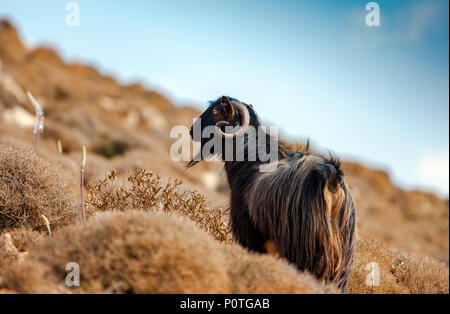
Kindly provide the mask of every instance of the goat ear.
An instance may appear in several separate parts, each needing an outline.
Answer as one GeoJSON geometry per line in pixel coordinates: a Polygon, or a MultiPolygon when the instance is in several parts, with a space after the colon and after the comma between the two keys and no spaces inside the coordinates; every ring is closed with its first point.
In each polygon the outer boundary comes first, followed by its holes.
{"type": "Polygon", "coordinates": [[[328,183],[328,187],[331,191],[335,191],[337,188],[339,184],[339,176],[337,170],[334,166],[329,164],[330,165],[327,165],[329,170],[328,183]]]}
{"type": "Polygon", "coordinates": [[[222,96],[222,102],[224,105],[224,109],[226,114],[228,118],[233,118],[235,114],[235,109],[234,107],[226,96],[222,96]]]}

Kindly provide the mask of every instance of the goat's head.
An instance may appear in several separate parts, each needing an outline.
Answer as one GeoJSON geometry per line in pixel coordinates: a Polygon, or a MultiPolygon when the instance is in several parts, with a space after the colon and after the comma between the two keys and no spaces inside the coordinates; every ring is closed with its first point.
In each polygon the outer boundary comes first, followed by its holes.
{"type": "MultiPolygon", "coordinates": [[[[214,134],[210,134],[208,138],[204,136],[204,130],[208,127],[214,127],[216,132],[223,140],[228,139],[232,139],[244,133],[250,125],[251,126],[256,127],[260,125],[260,121],[257,115],[253,109],[252,105],[248,105],[233,98],[225,96],[223,96],[212,102],[211,101],[209,106],[200,116],[192,126],[190,130],[190,134],[193,141],[201,143],[201,148],[206,143],[213,138],[214,134]],[[231,133],[226,133],[225,126],[232,126],[235,131],[231,133]],[[195,134],[194,129],[199,130],[199,134],[195,134]]],[[[188,165],[188,167],[194,166],[197,162],[191,161],[188,165]]],[[[201,156],[202,159],[207,156],[201,156]]]]}

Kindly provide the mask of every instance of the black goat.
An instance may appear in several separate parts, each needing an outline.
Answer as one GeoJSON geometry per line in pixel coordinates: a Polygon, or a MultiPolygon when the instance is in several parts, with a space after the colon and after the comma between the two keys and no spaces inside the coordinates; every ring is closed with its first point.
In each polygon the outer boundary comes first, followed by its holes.
{"type": "MultiPolygon", "coordinates": [[[[298,270],[308,270],[325,282],[333,282],[345,292],[355,249],[355,209],[352,197],[344,179],[344,175],[339,161],[333,157],[327,158],[318,154],[306,151],[297,151],[287,144],[277,139],[278,144],[276,155],[278,161],[273,172],[260,172],[260,166],[270,162],[262,160],[260,151],[257,151],[255,160],[248,158],[251,154],[246,130],[251,127],[260,131],[262,125],[253,107],[232,98],[224,96],[210,103],[210,105],[191,128],[191,135],[195,141],[201,141],[202,147],[214,136],[200,139],[193,136],[195,127],[203,131],[207,127],[215,127],[216,132],[221,138],[222,151],[214,151],[214,147],[206,153],[200,155],[201,159],[218,153],[225,162],[225,168],[231,192],[230,215],[233,236],[237,242],[253,251],[260,252],[276,252],[297,266],[298,270]],[[231,140],[233,144],[233,160],[226,160],[225,156],[226,142],[231,140]],[[224,129],[226,125],[239,127],[234,133],[225,133],[224,129]],[[244,159],[236,158],[239,152],[244,153],[244,159]],[[245,141],[239,142],[237,138],[244,135],[245,141]]],[[[264,154],[270,150],[269,146],[274,136],[267,132],[259,133],[254,131],[253,136],[262,136],[266,137],[264,154]]],[[[198,161],[192,160],[186,167],[194,166],[198,161]]]]}

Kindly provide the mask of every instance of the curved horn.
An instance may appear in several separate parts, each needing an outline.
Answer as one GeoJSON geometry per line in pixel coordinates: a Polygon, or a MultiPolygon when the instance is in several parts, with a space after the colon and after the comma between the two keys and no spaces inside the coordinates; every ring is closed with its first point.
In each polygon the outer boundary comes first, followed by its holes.
{"type": "MultiPolygon", "coordinates": [[[[250,121],[250,116],[247,108],[243,104],[239,102],[235,102],[234,104],[236,109],[237,109],[241,116],[242,120],[242,125],[240,129],[233,133],[225,133],[219,128],[225,125],[229,125],[230,124],[226,121],[220,121],[215,124],[216,131],[221,137],[226,139],[229,138],[234,138],[239,135],[245,132],[249,125],[250,121]]],[[[229,103],[229,99],[224,96],[225,100],[229,103]]]]}

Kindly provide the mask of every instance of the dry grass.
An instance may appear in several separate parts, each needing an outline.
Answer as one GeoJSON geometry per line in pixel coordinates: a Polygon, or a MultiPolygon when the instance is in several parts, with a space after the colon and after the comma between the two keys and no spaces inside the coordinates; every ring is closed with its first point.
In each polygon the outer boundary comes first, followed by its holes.
{"type": "Polygon", "coordinates": [[[389,248],[376,240],[360,239],[349,283],[349,293],[360,294],[364,293],[387,294],[424,293],[428,294],[433,293],[449,293],[449,272],[448,267],[432,258],[415,255],[407,253],[401,250],[389,248]],[[366,285],[366,278],[371,271],[365,268],[371,262],[377,263],[379,267],[380,279],[380,285],[374,287],[373,292],[371,286],[366,285]]]}
{"type": "Polygon", "coordinates": [[[394,250],[396,253],[396,260],[393,267],[392,272],[398,280],[399,284],[407,287],[411,293],[418,294],[449,294],[449,269],[445,264],[435,260],[433,258],[411,254],[403,251],[394,250]]]}
{"type": "MultiPolygon", "coordinates": [[[[2,284],[2,275],[16,262],[22,259],[28,255],[27,251],[31,246],[31,245],[44,238],[39,232],[23,229],[17,229],[9,232],[5,232],[0,235],[0,288],[2,284]]],[[[8,293],[6,290],[2,293],[8,293]]]]}
{"type": "Polygon", "coordinates": [[[277,294],[281,293],[300,294],[340,293],[338,289],[332,285],[326,285],[318,281],[317,278],[307,272],[299,273],[294,265],[289,265],[287,260],[275,257],[271,255],[251,253],[239,245],[227,245],[223,247],[224,253],[229,265],[229,275],[231,279],[231,293],[246,294],[277,294]]]}
{"type": "Polygon", "coordinates": [[[119,293],[219,293],[227,291],[228,287],[227,271],[214,240],[207,237],[188,222],[177,217],[156,213],[149,215],[141,211],[129,211],[125,213],[116,213],[102,214],[91,220],[87,225],[78,224],[62,230],[52,239],[41,243],[36,247],[31,249],[26,261],[14,266],[6,276],[7,288],[20,292],[44,292],[119,293]],[[78,262],[81,270],[81,286],[72,290],[64,285],[66,274],[65,265],[70,262],[78,262]]]}
{"type": "MultiPolygon", "coordinates": [[[[203,196],[197,193],[180,191],[180,181],[162,183],[160,177],[144,170],[140,170],[121,181],[113,171],[105,180],[89,186],[89,210],[90,218],[87,225],[77,224],[62,229],[51,239],[22,227],[3,234],[0,243],[1,264],[0,269],[0,288],[23,293],[182,293],[338,293],[332,285],[325,286],[308,273],[300,273],[284,260],[268,255],[254,254],[235,244],[231,244],[229,229],[223,218],[224,212],[207,209],[203,196]],[[78,262],[83,270],[81,287],[73,289],[64,286],[65,266],[70,261],[78,262]],[[210,235],[223,243],[216,242],[210,235]]],[[[434,259],[417,256],[388,248],[378,241],[362,239],[359,244],[349,283],[349,293],[448,293],[448,268],[434,259]],[[380,272],[380,285],[373,288],[366,285],[366,278],[369,272],[365,267],[372,262],[378,263],[380,272]]]]}
{"type": "Polygon", "coordinates": [[[357,205],[357,218],[359,234],[371,238],[375,238],[392,247],[398,247],[417,254],[431,256],[448,263],[449,249],[449,213],[448,200],[443,200],[432,194],[416,191],[405,191],[395,186],[391,180],[387,172],[368,168],[359,164],[348,162],[343,165],[357,205]]]}
{"type": "Polygon", "coordinates": [[[57,229],[73,221],[77,215],[79,204],[72,188],[73,183],[65,175],[62,169],[52,166],[47,162],[43,160],[30,147],[15,145],[0,145],[0,233],[15,228],[22,228],[40,231],[46,231],[46,227],[40,215],[45,215],[49,220],[52,229],[57,229]]]}
{"type": "Polygon", "coordinates": [[[229,226],[225,221],[226,213],[222,208],[210,209],[207,207],[205,198],[203,195],[193,191],[186,191],[179,189],[182,182],[180,178],[176,180],[163,183],[160,176],[153,173],[153,172],[141,169],[129,175],[125,181],[119,179],[115,171],[110,172],[106,179],[102,180],[95,184],[91,184],[87,187],[88,191],[87,205],[89,214],[106,211],[123,211],[130,208],[148,211],[161,210],[165,212],[178,212],[188,217],[213,236],[219,241],[229,243],[232,239],[229,226]]]}
{"type": "Polygon", "coordinates": [[[46,237],[45,236],[37,231],[20,228],[18,229],[14,229],[9,232],[7,232],[11,235],[12,243],[17,249],[20,252],[27,252],[31,245],[32,245],[42,238],[46,237]]]}
{"type": "MultiPolygon", "coordinates": [[[[0,287],[10,291],[44,293],[66,292],[157,293],[336,293],[335,287],[322,285],[311,275],[299,272],[284,260],[267,255],[253,254],[232,242],[229,227],[225,220],[226,213],[221,209],[208,209],[204,196],[196,192],[180,190],[181,180],[165,182],[157,175],[145,170],[139,170],[122,179],[113,171],[103,180],[88,187],[88,224],[72,224],[55,232],[55,239],[47,239],[47,235],[36,231],[46,231],[41,213],[48,217],[54,230],[71,223],[79,213],[78,198],[72,192],[69,180],[61,174],[63,170],[46,163],[31,149],[15,145],[1,145],[0,160],[0,208],[2,232],[0,245],[0,287]],[[83,270],[81,287],[73,290],[64,285],[65,265],[72,261],[78,262],[83,270]]],[[[448,268],[434,259],[413,255],[386,247],[378,241],[362,239],[359,244],[349,284],[349,293],[448,293],[448,268]],[[376,261],[380,270],[380,285],[372,288],[366,285],[367,270],[365,265],[376,261]]]]}
{"type": "Polygon", "coordinates": [[[367,265],[373,262],[379,264],[379,273],[380,285],[374,287],[374,293],[377,294],[397,294],[408,293],[408,290],[404,287],[398,285],[395,276],[391,273],[391,269],[395,256],[392,252],[382,245],[380,241],[359,239],[358,244],[359,246],[356,253],[349,282],[349,293],[356,294],[361,294],[372,293],[372,289],[371,286],[366,285],[366,279],[370,271],[366,269],[367,265]]]}
{"type": "Polygon", "coordinates": [[[15,246],[14,245],[10,234],[9,233],[5,233],[1,235],[0,236],[0,282],[1,280],[1,275],[3,270],[7,268],[10,264],[16,261],[19,257],[19,252],[15,246]]]}
{"type": "Polygon", "coordinates": [[[90,219],[87,224],[79,224],[63,229],[52,239],[46,239],[30,249],[28,258],[13,264],[5,274],[2,288],[23,293],[48,293],[61,292],[72,293],[257,293],[313,293],[336,292],[332,286],[326,287],[316,281],[312,276],[300,273],[284,261],[267,255],[251,254],[236,245],[227,246],[219,243],[194,223],[186,218],[173,213],[151,212],[130,210],[120,213],[101,213],[90,219]],[[63,285],[66,276],[65,265],[69,262],[76,262],[80,264],[81,275],[80,288],[70,288],[63,285]]]}

